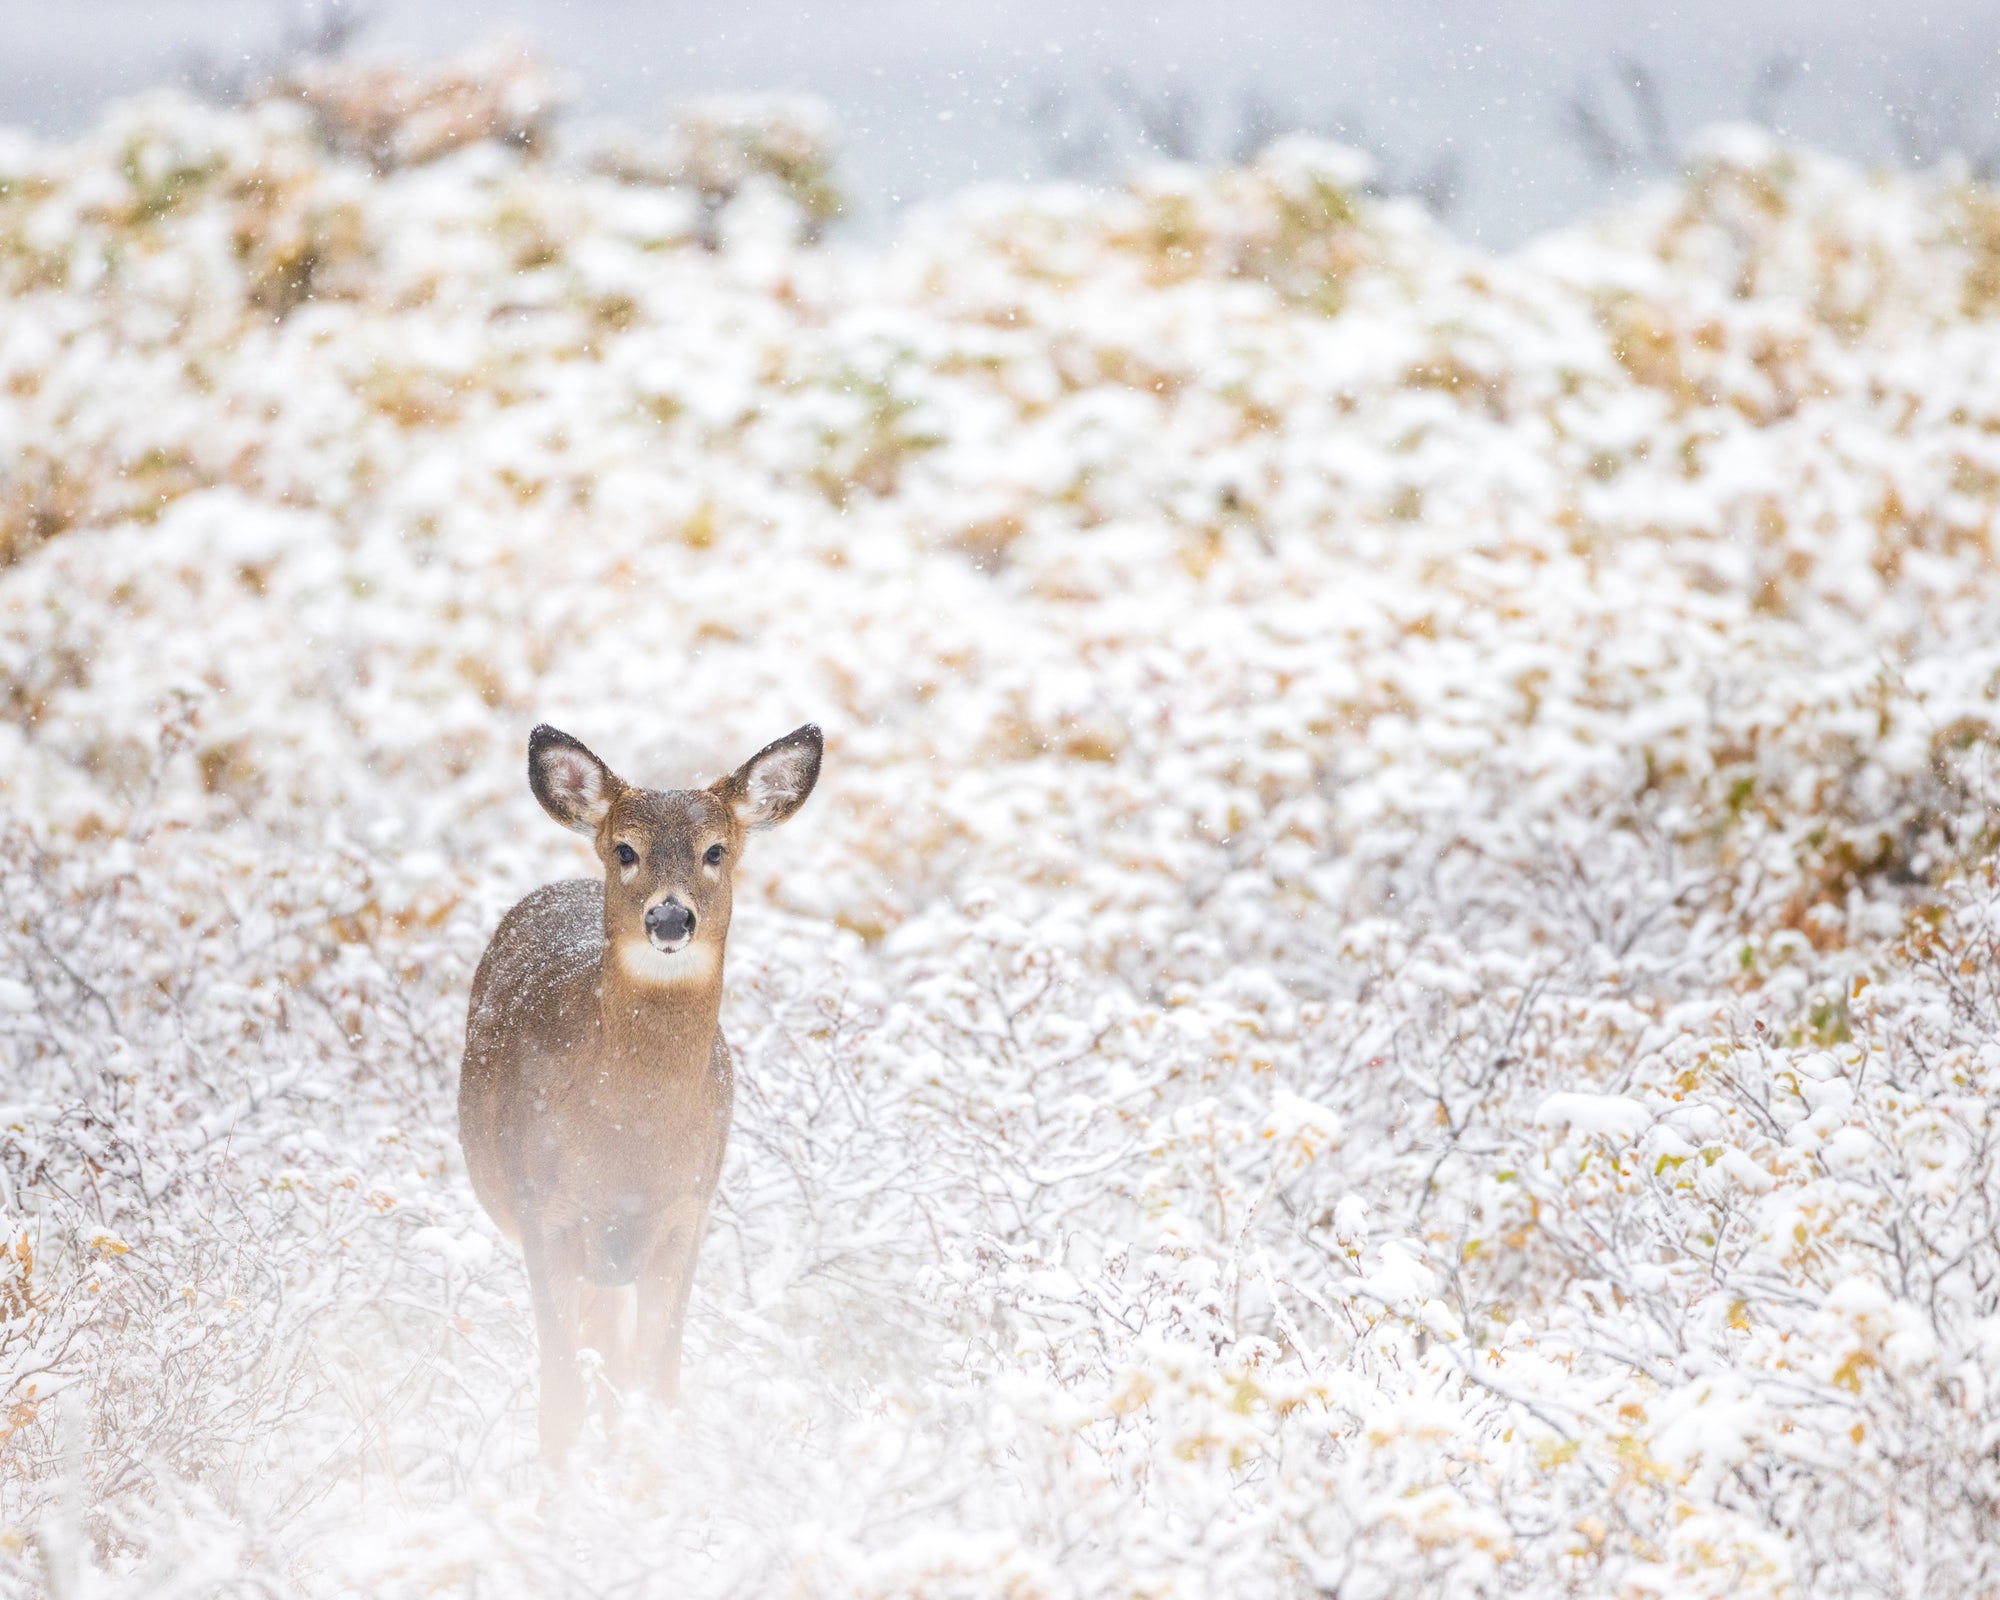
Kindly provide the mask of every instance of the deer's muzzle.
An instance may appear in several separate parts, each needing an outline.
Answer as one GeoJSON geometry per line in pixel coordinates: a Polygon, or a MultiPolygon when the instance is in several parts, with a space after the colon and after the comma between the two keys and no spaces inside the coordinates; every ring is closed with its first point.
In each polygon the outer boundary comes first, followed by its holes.
{"type": "Polygon", "coordinates": [[[670,898],[648,909],[645,915],[645,927],[650,940],[655,947],[666,952],[678,951],[691,940],[695,925],[695,916],[692,910],[678,901],[670,898]]]}

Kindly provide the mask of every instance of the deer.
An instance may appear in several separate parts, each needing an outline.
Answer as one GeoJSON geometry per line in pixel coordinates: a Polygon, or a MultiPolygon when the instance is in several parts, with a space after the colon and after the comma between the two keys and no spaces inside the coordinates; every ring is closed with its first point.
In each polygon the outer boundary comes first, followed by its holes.
{"type": "Polygon", "coordinates": [[[734,873],[749,835],[786,822],[812,794],[822,762],[822,732],[811,723],[782,736],[708,788],[657,790],[628,785],[578,740],[544,723],[528,739],[528,785],[550,818],[591,840],[605,876],[550,883],[530,893],[503,916],[472,979],[459,1096],[460,1139],[475,1196],[501,1232],[522,1251],[529,1280],[539,1359],[538,1432],[542,1460],[559,1469],[579,1439],[590,1397],[579,1355],[586,1346],[600,1355],[603,1377],[619,1397],[645,1388],[670,1408],[679,1401],[683,1322],[731,1127],[735,1076],[720,1022],[734,873]]]}

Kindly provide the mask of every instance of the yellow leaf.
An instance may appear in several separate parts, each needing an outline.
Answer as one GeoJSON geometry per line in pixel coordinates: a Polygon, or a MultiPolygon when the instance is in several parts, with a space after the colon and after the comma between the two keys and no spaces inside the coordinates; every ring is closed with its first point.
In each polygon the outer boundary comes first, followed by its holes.
{"type": "Polygon", "coordinates": [[[1835,1371],[1831,1380],[1835,1386],[1858,1394],[1862,1387],[1861,1372],[1877,1365],[1875,1358],[1867,1350],[1857,1349],[1848,1356],[1835,1371]]]}

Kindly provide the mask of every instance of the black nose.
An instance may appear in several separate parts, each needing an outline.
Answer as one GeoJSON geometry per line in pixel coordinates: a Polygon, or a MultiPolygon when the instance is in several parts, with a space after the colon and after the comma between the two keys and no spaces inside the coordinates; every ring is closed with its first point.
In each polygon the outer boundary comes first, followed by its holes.
{"type": "Polygon", "coordinates": [[[694,912],[677,901],[669,899],[649,909],[645,917],[645,924],[649,935],[663,942],[672,943],[691,935],[695,921],[694,912]]]}

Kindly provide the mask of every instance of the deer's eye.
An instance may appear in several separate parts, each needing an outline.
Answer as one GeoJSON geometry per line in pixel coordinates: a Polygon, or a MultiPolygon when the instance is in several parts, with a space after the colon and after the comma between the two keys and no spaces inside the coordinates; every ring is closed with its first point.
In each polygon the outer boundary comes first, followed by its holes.
{"type": "Polygon", "coordinates": [[[638,859],[636,851],[626,843],[619,843],[616,847],[616,856],[620,864],[627,867],[635,865],[638,859]]]}
{"type": "Polygon", "coordinates": [[[705,862],[711,866],[719,866],[723,860],[725,852],[723,844],[718,843],[710,846],[704,856],[705,862]]]}

